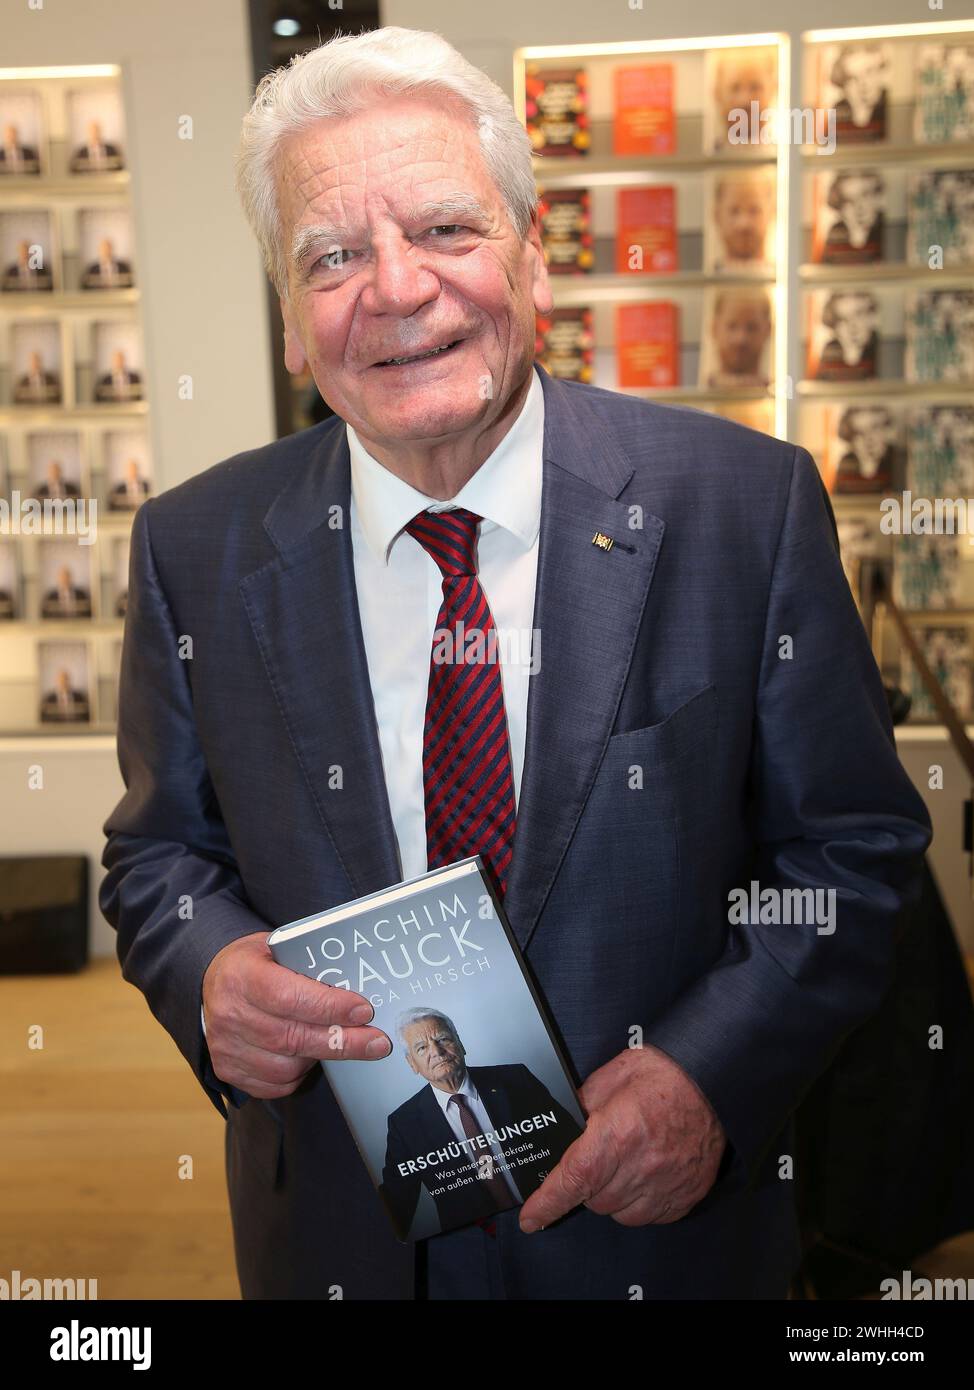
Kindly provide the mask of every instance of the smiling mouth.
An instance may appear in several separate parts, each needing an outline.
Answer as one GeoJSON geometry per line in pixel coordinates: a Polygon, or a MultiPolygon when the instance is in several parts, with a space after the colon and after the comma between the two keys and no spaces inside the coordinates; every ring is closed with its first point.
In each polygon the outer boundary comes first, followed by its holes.
{"type": "Polygon", "coordinates": [[[422,361],[446,354],[460,344],[464,340],[456,340],[448,344],[411,356],[396,357],[375,363],[378,368],[392,365],[400,366],[422,361]]]}

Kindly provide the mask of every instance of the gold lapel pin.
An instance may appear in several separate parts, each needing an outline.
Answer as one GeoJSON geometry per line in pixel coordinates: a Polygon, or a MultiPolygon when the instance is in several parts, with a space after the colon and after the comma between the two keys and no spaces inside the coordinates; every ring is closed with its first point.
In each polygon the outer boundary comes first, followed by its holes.
{"type": "Polygon", "coordinates": [[[612,539],[604,533],[597,530],[592,539],[592,544],[607,552],[611,549],[614,543],[612,539]]]}

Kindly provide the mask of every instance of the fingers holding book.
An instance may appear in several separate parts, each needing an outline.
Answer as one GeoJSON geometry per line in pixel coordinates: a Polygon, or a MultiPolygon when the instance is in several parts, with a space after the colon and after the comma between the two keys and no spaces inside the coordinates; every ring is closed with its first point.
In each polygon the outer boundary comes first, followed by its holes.
{"type": "Polygon", "coordinates": [[[223,948],[211,961],[202,981],[206,1040],[215,1073],[222,1080],[264,1100],[292,1094],[310,1068],[319,1060],[376,1060],[388,1055],[393,1045],[386,1034],[369,1024],[375,1011],[363,995],[304,977],[276,963],[266,944],[265,932],[240,938],[223,948]]]}

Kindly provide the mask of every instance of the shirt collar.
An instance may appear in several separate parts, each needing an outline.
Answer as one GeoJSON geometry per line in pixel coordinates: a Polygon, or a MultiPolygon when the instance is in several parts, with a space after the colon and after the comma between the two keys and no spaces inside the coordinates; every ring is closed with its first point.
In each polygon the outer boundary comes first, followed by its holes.
{"type": "Polygon", "coordinates": [[[500,443],[453,499],[445,501],[428,497],[388,470],[367,451],[351,425],[345,423],[350,457],[352,494],[366,542],[377,559],[387,566],[392,545],[407,523],[421,511],[463,507],[515,535],[527,550],[535,543],[540,525],[544,423],[544,397],[538,373],[532,368],[530,387],[519,415],[500,443]]]}
{"type": "Polygon", "coordinates": [[[442,1111],[446,1114],[452,1095],[459,1093],[463,1094],[469,1102],[479,1100],[479,1095],[470,1077],[469,1071],[465,1071],[463,1081],[457,1091],[451,1092],[446,1092],[436,1087],[431,1085],[431,1089],[442,1111]]]}

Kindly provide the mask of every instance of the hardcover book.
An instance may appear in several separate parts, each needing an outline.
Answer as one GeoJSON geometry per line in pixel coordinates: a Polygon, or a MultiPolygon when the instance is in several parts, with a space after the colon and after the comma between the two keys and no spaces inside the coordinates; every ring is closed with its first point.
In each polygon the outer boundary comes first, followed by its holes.
{"type": "Polygon", "coordinates": [[[883,260],[883,240],[886,191],[884,179],[878,171],[869,169],[850,169],[834,173],[815,174],[814,179],[814,200],[812,261],[817,264],[836,265],[853,265],[877,263],[883,260]]]}
{"type": "Polygon", "coordinates": [[[757,168],[753,169],[725,169],[706,176],[706,209],[704,219],[704,271],[709,274],[732,275],[773,275],[775,267],[776,180],[772,170],[757,168]]]}
{"type": "Polygon", "coordinates": [[[591,229],[590,196],[587,189],[541,189],[539,193],[539,212],[542,241],[546,256],[548,272],[552,274],[583,274],[592,272],[594,262],[594,243],[591,229]]]}
{"type": "Polygon", "coordinates": [[[908,293],[906,303],[906,380],[912,383],[942,382],[974,384],[974,290],[957,289],[953,290],[915,291],[908,293]]]}
{"type": "Polygon", "coordinates": [[[554,307],[549,314],[536,316],[536,339],[535,356],[549,374],[560,379],[591,383],[594,372],[594,340],[592,312],[588,306],[567,307],[554,307]]]}
{"type": "Polygon", "coordinates": [[[818,106],[825,110],[834,109],[836,141],[842,145],[880,141],[887,139],[891,61],[891,50],[888,44],[869,41],[865,42],[822,45],[818,52],[818,106]]]}
{"type": "Polygon", "coordinates": [[[643,303],[618,305],[616,310],[617,322],[618,384],[622,387],[642,387],[671,388],[680,385],[679,362],[679,306],[671,301],[654,301],[643,303]]]}
{"type": "Polygon", "coordinates": [[[584,1129],[584,1120],[566,1064],[546,1021],[540,999],[526,971],[499,898],[479,855],[278,928],[267,940],[277,962],[327,985],[362,993],[376,1010],[373,1022],[393,1039],[393,1052],[378,1061],[323,1060],[323,1068],[400,1242],[413,1241],[489,1219],[526,1201],[584,1129]]]}
{"type": "Polygon", "coordinates": [[[644,154],[672,154],[675,150],[674,100],[674,69],[671,63],[616,67],[613,74],[613,152],[617,155],[644,154]]]}
{"type": "Polygon", "coordinates": [[[915,495],[927,497],[974,497],[974,406],[952,404],[915,407],[908,415],[907,440],[907,486],[915,495]]]}
{"type": "Polygon", "coordinates": [[[974,47],[967,45],[934,45],[921,46],[918,55],[916,73],[916,96],[914,108],[914,139],[921,143],[945,143],[974,140],[974,47]]]}
{"type": "Polygon", "coordinates": [[[879,340],[879,306],[874,294],[851,286],[842,289],[814,291],[807,297],[808,327],[806,345],[807,375],[811,380],[849,382],[873,378],[877,375],[877,364],[879,340]]]}
{"type": "Polygon", "coordinates": [[[895,456],[899,432],[897,419],[892,409],[881,401],[863,399],[832,404],[825,407],[825,451],[823,475],[829,492],[840,495],[884,492],[893,482],[895,456]]]}
{"type": "Polygon", "coordinates": [[[957,606],[960,597],[961,571],[960,537],[956,535],[907,534],[897,537],[894,552],[894,599],[900,607],[908,610],[929,609],[947,609],[957,606]]]}
{"type": "Polygon", "coordinates": [[[966,266],[974,263],[974,168],[949,170],[927,171],[913,175],[908,181],[907,200],[907,259],[909,264],[937,269],[943,267],[966,266]]]}
{"type": "Polygon", "coordinates": [[[527,132],[535,155],[544,157],[575,156],[588,154],[591,142],[588,109],[588,90],[586,69],[578,67],[562,69],[542,68],[535,64],[529,64],[526,71],[525,111],[527,132]]]}
{"type": "Polygon", "coordinates": [[[698,381],[701,388],[711,391],[763,390],[769,387],[772,375],[774,330],[772,300],[767,287],[760,285],[734,284],[723,287],[711,287],[705,292],[701,325],[701,341],[698,366],[698,381]]]}
{"type": "Polygon", "coordinates": [[[621,274],[636,273],[668,273],[678,269],[676,218],[676,189],[669,185],[657,185],[640,188],[620,188],[617,194],[616,272],[621,274]]]}
{"type": "MultiPolygon", "coordinates": [[[[918,644],[929,667],[951,703],[965,722],[972,717],[972,693],[974,689],[970,632],[966,626],[932,627],[917,630],[918,644]]],[[[902,657],[900,683],[911,697],[911,722],[931,722],[940,718],[915,665],[904,651],[902,657]]]]}

